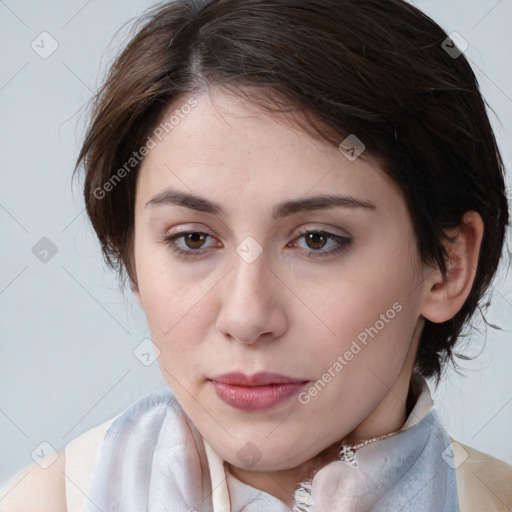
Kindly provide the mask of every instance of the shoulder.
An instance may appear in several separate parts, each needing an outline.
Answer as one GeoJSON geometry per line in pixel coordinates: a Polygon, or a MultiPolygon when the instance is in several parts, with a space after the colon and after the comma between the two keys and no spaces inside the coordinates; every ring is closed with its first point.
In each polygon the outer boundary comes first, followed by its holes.
{"type": "Polygon", "coordinates": [[[83,433],[68,444],[65,449],[59,452],[56,459],[54,454],[28,466],[20,471],[6,482],[0,486],[0,512],[73,512],[82,508],[84,497],[84,492],[88,489],[82,484],[87,483],[89,475],[92,471],[103,439],[107,430],[116,417],[107,421],[83,433]]]}
{"type": "Polygon", "coordinates": [[[134,445],[142,449],[142,444],[149,444],[153,450],[152,443],[157,442],[163,417],[169,415],[176,421],[184,415],[177,401],[168,388],[164,388],[152,392],[140,398],[119,414],[100,425],[84,433],[66,446],[66,493],[68,512],[78,512],[83,510],[90,492],[93,476],[98,469],[100,473],[105,466],[122,464],[123,457],[127,454],[129,464],[135,463],[135,457],[134,445]],[[100,452],[106,444],[105,451],[100,452]]]}
{"type": "Polygon", "coordinates": [[[70,442],[55,460],[55,454],[24,468],[4,483],[0,482],[0,512],[74,512],[82,509],[85,497],[104,437],[111,426],[121,416],[130,418],[132,425],[138,422],[143,414],[156,409],[179,410],[176,400],[169,390],[163,389],[151,393],[137,400],[120,414],[85,432],[70,442]]]}
{"type": "Polygon", "coordinates": [[[65,489],[65,451],[60,451],[56,459],[54,454],[21,470],[9,480],[0,487],[0,512],[67,512],[65,489]]]}
{"type": "Polygon", "coordinates": [[[65,494],[68,512],[73,512],[82,510],[85,503],[89,480],[94,468],[104,437],[110,426],[115,420],[117,416],[87,431],[69,443],[65,448],[66,460],[65,472],[66,482],[65,494]]]}
{"type": "Polygon", "coordinates": [[[74,512],[82,509],[89,475],[92,471],[103,439],[108,429],[115,417],[83,433],[68,444],[65,449],[59,452],[56,459],[54,454],[23,469],[0,487],[0,512],[74,512]]]}
{"type": "Polygon", "coordinates": [[[503,512],[512,510],[512,466],[498,459],[452,439],[452,444],[455,456],[453,463],[456,470],[456,474],[460,508],[461,512],[503,512]]]}

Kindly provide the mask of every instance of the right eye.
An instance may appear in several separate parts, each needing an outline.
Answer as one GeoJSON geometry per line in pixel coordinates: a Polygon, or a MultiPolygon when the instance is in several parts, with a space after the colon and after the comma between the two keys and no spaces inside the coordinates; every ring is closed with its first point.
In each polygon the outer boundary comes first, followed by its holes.
{"type": "Polygon", "coordinates": [[[174,253],[184,257],[193,257],[204,253],[204,250],[213,247],[219,246],[220,242],[215,243],[207,247],[204,246],[207,239],[212,237],[206,233],[197,231],[182,231],[182,232],[166,236],[161,240],[168,245],[174,253]]]}

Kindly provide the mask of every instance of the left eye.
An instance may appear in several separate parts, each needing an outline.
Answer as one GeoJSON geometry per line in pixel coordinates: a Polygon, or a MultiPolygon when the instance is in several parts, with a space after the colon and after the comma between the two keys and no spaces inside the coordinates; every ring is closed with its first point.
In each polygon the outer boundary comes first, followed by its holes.
{"type": "Polygon", "coordinates": [[[332,233],[324,231],[320,231],[310,230],[302,233],[297,239],[304,238],[306,245],[305,249],[308,253],[310,257],[315,256],[324,257],[336,254],[348,248],[352,240],[348,237],[336,235],[332,233]],[[333,247],[329,250],[322,251],[326,246],[333,247]]]}
{"type": "Polygon", "coordinates": [[[309,248],[313,250],[318,250],[324,248],[328,242],[333,240],[333,236],[327,233],[323,232],[316,232],[312,231],[300,236],[305,237],[305,241],[309,248]]]}

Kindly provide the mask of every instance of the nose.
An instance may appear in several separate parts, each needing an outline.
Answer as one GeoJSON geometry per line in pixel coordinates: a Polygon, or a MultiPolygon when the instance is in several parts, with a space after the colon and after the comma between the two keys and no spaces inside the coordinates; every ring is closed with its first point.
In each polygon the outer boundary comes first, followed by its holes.
{"type": "Polygon", "coordinates": [[[286,298],[283,293],[283,285],[271,270],[267,267],[264,256],[260,255],[255,261],[248,263],[235,254],[235,268],[230,272],[222,290],[222,295],[220,309],[217,319],[217,328],[228,340],[251,344],[266,340],[268,341],[282,336],[287,327],[287,317],[285,313],[285,304],[286,298]]]}

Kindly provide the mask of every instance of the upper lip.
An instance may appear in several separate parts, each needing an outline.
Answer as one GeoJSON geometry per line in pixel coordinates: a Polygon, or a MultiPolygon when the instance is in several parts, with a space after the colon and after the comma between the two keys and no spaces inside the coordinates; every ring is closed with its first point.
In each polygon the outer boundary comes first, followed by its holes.
{"type": "Polygon", "coordinates": [[[247,386],[247,387],[254,386],[260,386],[274,384],[302,383],[306,381],[303,379],[298,379],[275,373],[267,372],[262,372],[251,375],[247,375],[240,372],[233,372],[231,373],[227,373],[213,377],[211,380],[221,383],[230,385],[247,386]]]}

